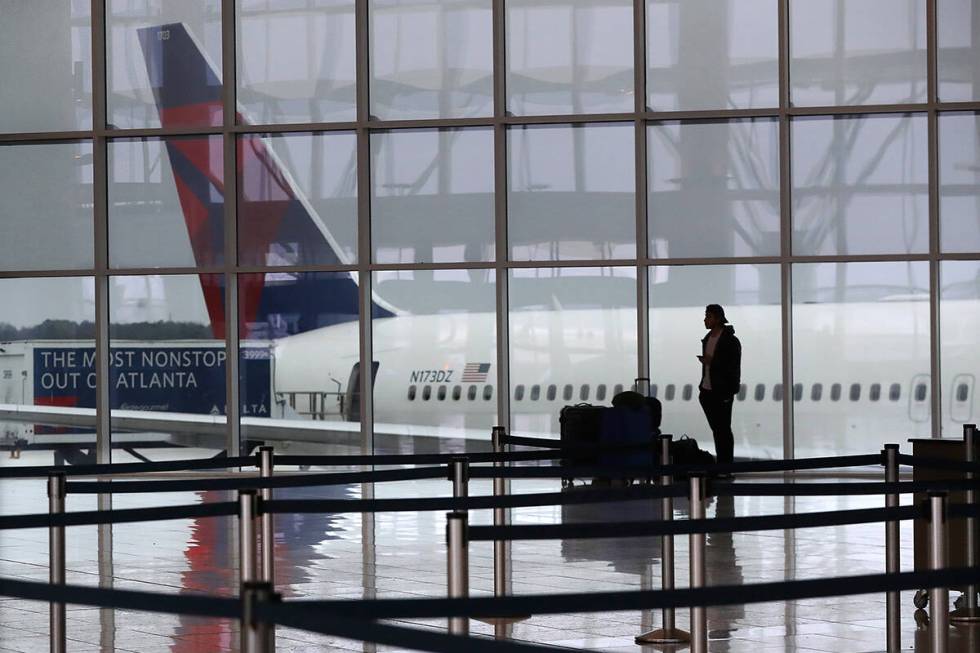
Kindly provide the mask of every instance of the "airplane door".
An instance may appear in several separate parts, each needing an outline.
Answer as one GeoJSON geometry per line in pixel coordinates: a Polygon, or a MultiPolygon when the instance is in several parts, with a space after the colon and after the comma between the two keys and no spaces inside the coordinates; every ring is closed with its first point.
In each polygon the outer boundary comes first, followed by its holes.
{"type": "MultiPolygon", "coordinates": [[[[360,376],[360,363],[358,362],[353,365],[350,375],[345,396],[344,407],[344,417],[345,421],[355,422],[360,420],[360,407],[361,399],[360,376]]],[[[377,375],[379,364],[377,361],[372,361],[372,387],[377,375]]]]}
{"type": "Polygon", "coordinates": [[[909,390],[909,413],[911,421],[921,423],[928,422],[930,418],[930,375],[926,374],[917,374],[912,379],[909,390]]]}
{"type": "Polygon", "coordinates": [[[975,377],[971,374],[959,374],[954,377],[950,390],[951,402],[951,418],[954,422],[965,423],[972,419],[972,404],[974,393],[975,377]]]}

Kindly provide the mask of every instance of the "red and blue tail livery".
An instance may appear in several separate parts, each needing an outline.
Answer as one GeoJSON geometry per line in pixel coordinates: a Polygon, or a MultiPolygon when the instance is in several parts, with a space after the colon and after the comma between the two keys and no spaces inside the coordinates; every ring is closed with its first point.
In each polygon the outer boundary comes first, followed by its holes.
{"type": "MultiPolygon", "coordinates": [[[[247,134],[237,140],[238,195],[237,200],[238,232],[237,255],[242,265],[302,264],[339,265],[350,263],[324,223],[294,183],[265,138],[247,134]]],[[[358,319],[358,290],[354,277],[345,271],[280,275],[274,280],[264,273],[240,275],[240,332],[243,337],[278,337],[358,319]]],[[[217,126],[222,124],[222,84],[220,74],[182,22],[138,29],[138,37],[162,127],[166,128],[217,126]]],[[[196,266],[216,266],[224,263],[224,204],[226,199],[223,171],[223,145],[221,136],[189,136],[164,138],[196,266]]],[[[225,330],[223,276],[201,274],[201,284],[214,335],[223,339],[225,330]]],[[[372,301],[373,317],[391,316],[392,312],[372,301]]],[[[237,124],[248,124],[239,111],[236,115],[237,124]]]]}

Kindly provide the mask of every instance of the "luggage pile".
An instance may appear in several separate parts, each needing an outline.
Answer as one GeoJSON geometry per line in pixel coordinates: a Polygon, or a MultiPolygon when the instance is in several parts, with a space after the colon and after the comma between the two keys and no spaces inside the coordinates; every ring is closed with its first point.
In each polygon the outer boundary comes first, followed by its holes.
{"type": "MultiPolygon", "coordinates": [[[[597,466],[648,467],[659,463],[659,448],[652,446],[655,438],[660,434],[662,407],[660,401],[633,391],[624,391],[612,398],[612,406],[600,406],[584,403],[562,407],[559,418],[561,445],[570,449],[568,455],[560,461],[566,467],[597,466]],[[595,447],[610,447],[649,444],[649,448],[637,448],[621,451],[589,451],[595,447]]],[[[698,447],[696,440],[685,436],[670,443],[671,462],[678,465],[715,463],[714,456],[698,447]]],[[[573,478],[563,478],[563,485],[572,484],[573,478]]]]}

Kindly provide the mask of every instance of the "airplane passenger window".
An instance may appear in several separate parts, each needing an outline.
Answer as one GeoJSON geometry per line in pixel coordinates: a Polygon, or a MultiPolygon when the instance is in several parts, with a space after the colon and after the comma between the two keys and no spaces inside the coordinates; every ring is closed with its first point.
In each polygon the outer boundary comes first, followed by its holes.
{"type": "Polygon", "coordinates": [[[674,399],[675,391],[675,384],[668,384],[665,389],[665,398],[667,401],[671,401],[674,399]]]}
{"type": "Polygon", "coordinates": [[[515,393],[514,397],[516,401],[520,401],[523,399],[525,391],[525,386],[522,384],[520,384],[515,387],[515,393]]]}
{"type": "Polygon", "coordinates": [[[967,384],[958,384],[956,391],[956,400],[959,402],[964,402],[968,400],[969,389],[967,384]]]}
{"type": "Polygon", "coordinates": [[[773,392],[772,397],[774,401],[781,401],[783,398],[783,385],[780,383],[778,383],[773,386],[773,392]]]}
{"type": "Polygon", "coordinates": [[[440,385],[437,390],[437,399],[441,401],[446,399],[447,394],[447,387],[444,385],[440,385]]]}
{"type": "Polygon", "coordinates": [[[540,385],[532,385],[530,393],[530,400],[535,401],[539,400],[540,394],[540,385]]]}
{"type": "Polygon", "coordinates": [[[422,399],[426,401],[428,401],[431,397],[431,386],[427,385],[426,384],[423,388],[422,395],[422,399]]]}
{"type": "Polygon", "coordinates": [[[693,393],[693,388],[692,384],[686,384],[683,388],[682,396],[684,401],[690,401],[692,397],[693,393]]]}
{"type": "Polygon", "coordinates": [[[456,401],[460,400],[462,393],[462,388],[458,385],[454,385],[452,393],[452,400],[456,401]]]}
{"type": "Polygon", "coordinates": [[[487,401],[491,400],[493,396],[493,385],[485,385],[483,392],[483,400],[487,401]]]}
{"type": "Polygon", "coordinates": [[[901,394],[901,385],[897,383],[892,383],[889,389],[889,400],[894,401],[899,401],[901,394]]]}
{"type": "Polygon", "coordinates": [[[747,384],[741,384],[737,395],[738,401],[744,401],[746,397],[747,393],[747,384]]]}
{"type": "Polygon", "coordinates": [[[822,396],[822,383],[816,383],[812,386],[811,393],[811,400],[815,402],[821,400],[822,396]]]}
{"type": "Polygon", "coordinates": [[[606,396],[606,384],[598,384],[596,391],[596,401],[604,401],[606,396]]]}
{"type": "Polygon", "coordinates": [[[836,401],[840,400],[842,391],[842,386],[838,383],[834,383],[831,387],[830,397],[832,401],[836,401]]]}
{"type": "Polygon", "coordinates": [[[879,383],[875,383],[870,386],[869,391],[869,399],[874,402],[879,401],[881,394],[881,386],[879,383]]]}
{"type": "Polygon", "coordinates": [[[755,401],[762,401],[765,397],[765,385],[760,383],[755,386],[754,397],[755,401]]]}
{"type": "Polygon", "coordinates": [[[926,400],[928,390],[926,384],[917,384],[915,388],[915,400],[920,402],[926,400]]]}
{"type": "Polygon", "coordinates": [[[416,385],[409,385],[408,390],[407,397],[409,401],[415,400],[417,389],[416,385]]]}
{"type": "Polygon", "coordinates": [[[469,385],[467,393],[467,400],[475,400],[477,395],[477,385],[469,385]]]}
{"type": "Polygon", "coordinates": [[[859,401],[861,394],[861,388],[860,384],[855,383],[850,385],[849,392],[849,399],[852,401],[859,401]]]}
{"type": "Polygon", "coordinates": [[[590,389],[588,383],[581,386],[579,397],[580,401],[587,401],[589,397],[590,389]]]}
{"type": "Polygon", "coordinates": [[[655,398],[657,398],[658,394],[658,385],[653,383],[650,387],[650,391],[649,396],[655,398]]]}
{"type": "Polygon", "coordinates": [[[572,400],[573,394],[573,386],[570,384],[566,384],[563,388],[562,397],[563,395],[563,400],[568,401],[572,400]]]}
{"type": "Polygon", "coordinates": [[[801,401],[803,394],[803,385],[798,383],[793,385],[793,395],[794,401],[801,401]]]}
{"type": "Polygon", "coordinates": [[[614,396],[619,394],[624,391],[624,386],[621,384],[617,384],[614,386],[614,390],[613,392],[614,396]]]}
{"type": "Polygon", "coordinates": [[[557,385],[552,384],[547,387],[547,401],[555,401],[557,394],[557,385]]]}

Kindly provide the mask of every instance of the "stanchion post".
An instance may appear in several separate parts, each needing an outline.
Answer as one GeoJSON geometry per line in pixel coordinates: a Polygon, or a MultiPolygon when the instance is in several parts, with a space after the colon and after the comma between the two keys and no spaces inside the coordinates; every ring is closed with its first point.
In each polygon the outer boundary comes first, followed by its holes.
{"type": "MultiPolygon", "coordinates": [[[[980,610],[977,603],[978,586],[974,583],[966,586],[964,590],[965,604],[960,608],[951,613],[950,618],[953,623],[974,623],[980,621],[980,610]]],[[[977,539],[977,520],[973,517],[965,518],[966,537],[966,549],[965,562],[967,567],[974,568],[978,565],[977,539]]],[[[963,434],[965,450],[965,460],[969,463],[975,463],[977,459],[976,453],[977,437],[976,424],[964,424],[963,429],[963,434]]],[[[966,503],[971,506],[976,504],[977,496],[975,487],[972,483],[966,493],[966,503]]],[[[978,477],[974,472],[969,471],[966,476],[970,481],[978,477]]]]}
{"type": "MultiPolygon", "coordinates": [[[[65,526],[49,526],[49,584],[54,585],[64,585],[66,581],[65,526]]],[[[66,653],[66,607],[64,603],[53,602],[49,603],[49,632],[51,653],[66,653]]],[[[48,475],[47,490],[50,516],[65,513],[66,485],[66,477],[62,472],[48,475]]]]}
{"type": "MultiPolygon", "coordinates": [[[[506,542],[501,540],[495,540],[493,544],[494,586],[494,595],[498,597],[507,596],[507,567],[506,542]]],[[[491,433],[493,453],[499,455],[505,453],[506,449],[503,438],[506,434],[505,428],[501,426],[494,426],[491,433]]],[[[505,480],[502,476],[495,476],[493,480],[493,495],[498,498],[507,495],[507,490],[505,480]]],[[[507,517],[505,508],[493,508],[493,524],[497,527],[506,525],[507,517]]],[[[505,461],[497,459],[493,463],[493,468],[498,469],[505,467],[505,461]]]]}
{"type": "MultiPolygon", "coordinates": [[[[690,641],[690,634],[685,631],[676,628],[674,608],[670,607],[662,609],[662,627],[642,634],[635,638],[635,643],[642,645],[647,644],[659,644],[678,643],[690,641]]],[[[672,535],[663,535],[661,539],[661,569],[662,589],[666,591],[674,589],[674,539],[672,535]]],[[[672,464],[670,449],[672,438],[671,434],[662,434],[659,439],[661,465],[666,466],[672,464]]],[[[671,521],[673,517],[673,500],[671,496],[666,496],[661,499],[662,511],[661,521],[671,521]]],[[[666,488],[672,486],[673,482],[672,476],[666,473],[660,476],[660,486],[666,488]]]]}
{"type": "Polygon", "coordinates": [[[272,624],[256,618],[255,613],[255,608],[257,604],[277,601],[280,597],[274,593],[272,585],[267,582],[244,582],[241,588],[242,605],[243,611],[241,625],[241,653],[271,653],[275,652],[274,633],[274,628],[272,624]]]}
{"type": "MultiPolygon", "coordinates": [[[[691,533],[689,537],[690,579],[689,587],[694,588],[705,587],[706,577],[705,545],[706,538],[704,533],[691,533]]],[[[707,643],[708,635],[707,631],[706,608],[702,606],[690,607],[691,637],[691,653],[708,653],[707,643]]],[[[701,475],[691,475],[690,480],[690,520],[701,520],[705,518],[705,477],[701,475]]]]}
{"type": "MultiPolygon", "coordinates": [[[[947,494],[943,492],[929,493],[929,550],[931,570],[940,570],[945,568],[947,564],[948,531],[947,526],[947,494]]],[[[932,653],[948,653],[949,620],[949,589],[944,587],[930,588],[929,609],[932,653]]]]}
{"type": "MultiPolygon", "coordinates": [[[[466,512],[449,512],[447,516],[447,564],[448,594],[449,598],[468,598],[468,557],[467,516],[466,512]]],[[[469,635],[469,620],[466,616],[449,617],[449,633],[455,635],[469,635]]]]}
{"type": "Polygon", "coordinates": [[[255,490],[240,490],[238,495],[239,501],[239,548],[240,562],[239,567],[241,584],[257,581],[256,546],[255,519],[257,512],[257,496],[255,490]]]}
{"type": "MultiPolygon", "coordinates": [[[[261,580],[268,583],[274,588],[275,584],[274,573],[274,554],[275,550],[273,514],[269,511],[263,509],[261,516],[261,548],[262,552],[260,576],[261,580]]],[[[272,478],[274,471],[274,449],[270,446],[261,446],[258,451],[260,475],[263,478],[272,478]]],[[[272,500],[273,494],[272,488],[261,488],[260,493],[262,501],[267,502],[272,500]]]]}
{"type": "Polygon", "coordinates": [[[450,467],[450,478],[453,488],[453,497],[458,499],[468,497],[469,465],[469,460],[465,457],[456,457],[451,460],[450,467]]]}
{"type": "MultiPolygon", "coordinates": [[[[888,653],[898,653],[901,648],[901,625],[900,592],[886,592],[886,640],[888,653]]],[[[895,520],[885,522],[886,566],[886,573],[890,575],[900,573],[900,522],[895,520]]],[[[885,480],[888,484],[897,482],[899,477],[898,458],[899,444],[886,444],[882,452],[885,464],[885,480]]],[[[885,498],[886,507],[899,507],[899,493],[888,492],[885,498]]]]}

